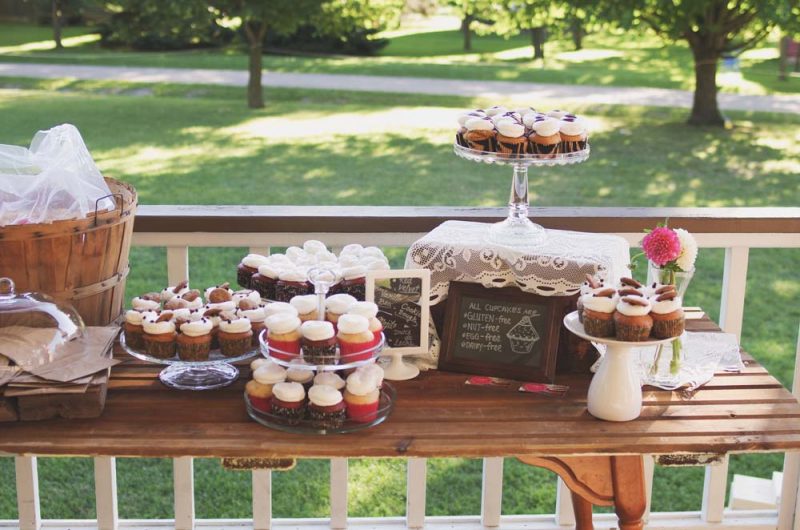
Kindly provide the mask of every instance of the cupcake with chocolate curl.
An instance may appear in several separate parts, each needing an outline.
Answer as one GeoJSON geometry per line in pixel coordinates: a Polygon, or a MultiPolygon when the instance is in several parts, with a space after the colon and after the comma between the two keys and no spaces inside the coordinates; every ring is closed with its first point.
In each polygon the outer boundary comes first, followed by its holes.
{"type": "Polygon", "coordinates": [[[253,303],[251,300],[242,300],[236,313],[237,317],[248,319],[250,321],[253,334],[251,343],[253,348],[259,347],[259,336],[265,328],[265,322],[266,316],[263,305],[253,303]]]}
{"type": "Polygon", "coordinates": [[[235,357],[243,355],[252,349],[252,341],[253,333],[250,321],[246,318],[233,318],[219,321],[219,326],[218,337],[221,353],[226,357],[235,357]]]}
{"type": "Polygon", "coordinates": [[[615,333],[614,313],[618,302],[618,296],[613,288],[603,288],[601,289],[596,289],[590,294],[585,295],[582,299],[583,305],[583,325],[587,334],[597,337],[612,337],[615,333]]]}
{"type": "Polygon", "coordinates": [[[651,308],[651,304],[646,298],[638,296],[622,296],[618,302],[614,316],[615,335],[618,340],[634,342],[643,341],[648,339],[653,326],[653,320],[650,314],[651,308]]]}
{"type": "Polygon", "coordinates": [[[188,280],[184,280],[175,286],[171,286],[167,287],[160,292],[160,296],[161,302],[165,303],[176,297],[179,297],[189,290],[188,287],[188,280]]]}
{"type": "Polygon", "coordinates": [[[123,326],[125,337],[125,341],[128,346],[135,349],[144,349],[145,345],[144,340],[143,317],[143,313],[135,310],[128,310],[125,314],[125,321],[123,326]]]}
{"type": "Polygon", "coordinates": [[[652,307],[650,315],[653,321],[652,335],[658,339],[663,339],[681,336],[685,328],[685,316],[682,307],[682,301],[674,286],[669,285],[662,287],[656,291],[654,299],[652,301],[652,307]]]}
{"type": "Polygon", "coordinates": [[[176,351],[176,341],[177,335],[175,325],[171,320],[173,316],[171,312],[165,311],[159,315],[144,320],[143,325],[145,347],[148,354],[159,359],[167,359],[173,357],[176,351]]]}
{"type": "Polygon", "coordinates": [[[194,321],[188,321],[179,326],[180,333],[177,338],[177,350],[178,356],[181,360],[190,361],[203,361],[208,360],[210,352],[212,338],[211,334],[213,327],[212,323],[206,318],[194,321]]]}

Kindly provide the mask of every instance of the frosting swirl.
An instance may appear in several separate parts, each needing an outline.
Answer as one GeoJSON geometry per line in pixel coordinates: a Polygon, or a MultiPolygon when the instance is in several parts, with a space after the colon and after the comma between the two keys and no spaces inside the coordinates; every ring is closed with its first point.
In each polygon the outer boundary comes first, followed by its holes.
{"type": "Polygon", "coordinates": [[[333,324],[326,321],[322,321],[311,320],[302,323],[300,327],[301,333],[303,337],[309,340],[316,341],[326,340],[334,337],[335,335],[333,324]]]}
{"type": "Polygon", "coordinates": [[[326,310],[332,312],[330,313],[342,314],[346,313],[350,306],[357,302],[357,298],[345,293],[341,293],[330,296],[326,299],[326,310]]]}
{"type": "Polygon", "coordinates": [[[372,302],[362,301],[357,301],[348,308],[347,313],[352,314],[359,315],[369,319],[377,317],[377,315],[379,310],[378,305],[372,302]]]}
{"type": "Polygon", "coordinates": [[[143,316],[142,312],[134,310],[128,310],[125,314],[125,321],[132,325],[141,325],[143,321],[143,316]]]}
{"type": "Polygon", "coordinates": [[[231,320],[220,320],[219,327],[220,331],[227,333],[245,333],[252,330],[252,328],[250,320],[243,318],[235,318],[231,320]]]}
{"type": "Polygon", "coordinates": [[[305,271],[298,269],[287,269],[279,272],[278,279],[281,281],[299,282],[303,282],[307,281],[307,277],[305,271]]]}
{"type": "Polygon", "coordinates": [[[279,382],[274,385],[273,390],[273,395],[282,402],[296,402],[304,400],[305,396],[305,391],[304,386],[296,382],[279,382]]]}
{"type": "Polygon", "coordinates": [[[367,272],[366,266],[358,265],[342,269],[341,273],[344,280],[352,280],[358,278],[362,278],[366,276],[367,272]]]}
{"type": "Polygon", "coordinates": [[[326,385],[335,388],[336,390],[340,390],[345,387],[345,382],[340,376],[333,372],[329,371],[325,371],[318,374],[314,377],[314,385],[320,386],[321,385],[326,385]]]}
{"type": "Polygon", "coordinates": [[[251,268],[256,269],[261,265],[263,265],[269,262],[268,258],[265,256],[257,254],[248,254],[242,259],[241,263],[247,267],[251,268]]]}
{"type": "Polygon", "coordinates": [[[515,120],[507,118],[501,118],[496,124],[497,129],[500,134],[507,137],[517,138],[523,136],[525,131],[525,126],[515,120]]]}
{"type": "Polygon", "coordinates": [[[296,330],[300,327],[301,323],[300,319],[296,315],[289,313],[277,313],[266,318],[265,324],[270,333],[279,334],[285,334],[296,330]]]}
{"type": "Polygon", "coordinates": [[[309,390],[308,395],[309,401],[313,404],[322,407],[327,407],[336,405],[342,402],[343,398],[341,393],[336,389],[331,386],[325,385],[315,385],[309,390]]]}
{"type": "Polygon", "coordinates": [[[310,382],[314,378],[314,373],[312,370],[293,367],[290,367],[287,371],[287,380],[297,382],[303,384],[310,382]]]}
{"type": "Polygon", "coordinates": [[[655,299],[651,301],[652,305],[652,312],[658,314],[666,314],[671,313],[678,310],[682,308],[682,301],[680,297],[676,296],[674,298],[660,301],[655,299]]]}
{"type": "Polygon", "coordinates": [[[370,377],[375,381],[376,386],[380,387],[383,381],[384,377],[384,369],[376,363],[371,363],[357,368],[356,371],[365,374],[365,376],[370,377]]]}
{"type": "Polygon", "coordinates": [[[261,298],[258,292],[248,289],[247,289],[234,292],[232,296],[232,301],[236,304],[237,308],[242,300],[249,300],[257,304],[261,303],[261,298]]]}
{"type": "Polygon", "coordinates": [[[494,124],[491,119],[487,118],[471,118],[465,123],[465,127],[470,131],[479,130],[487,130],[491,131],[494,130],[494,124]]]}
{"type": "Polygon", "coordinates": [[[363,372],[356,371],[349,376],[346,381],[346,387],[347,391],[354,395],[360,396],[364,396],[376,391],[377,389],[377,385],[373,377],[363,372]]]}
{"type": "Polygon", "coordinates": [[[143,320],[143,328],[144,332],[148,334],[155,335],[175,332],[175,326],[174,322],[170,321],[160,321],[149,319],[143,320]]]}
{"type": "Polygon", "coordinates": [[[303,243],[303,249],[306,253],[315,255],[324,252],[328,252],[327,246],[323,242],[316,240],[308,240],[303,243]]]}
{"type": "Polygon", "coordinates": [[[266,305],[264,309],[265,315],[269,317],[276,314],[283,313],[287,313],[294,316],[298,315],[297,309],[289,303],[285,302],[273,302],[266,305]]]}
{"type": "Polygon", "coordinates": [[[212,323],[207,319],[198,320],[187,322],[181,325],[180,329],[181,333],[191,337],[196,337],[210,334],[213,328],[212,323]]]}
{"type": "Polygon", "coordinates": [[[153,300],[137,297],[132,298],[132,306],[134,310],[141,311],[153,311],[161,309],[161,304],[158,302],[153,300]]]}
{"type": "Polygon", "coordinates": [[[620,298],[615,293],[610,296],[599,296],[595,293],[600,290],[601,289],[595,289],[594,293],[589,293],[581,298],[584,308],[593,311],[601,313],[612,313],[615,309],[620,298]]]}
{"type": "Polygon", "coordinates": [[[253,373],[253,378],[259,383],[267,385],[271,385],[283,382],[285,381],[287,372],[284,368],[269,360],[268,364],[264,364],[258,367],[253,373]]]}
{"type": "Polygon", "coordinates": [[[337,322],[337,326],[340,333],[347,334],[357,334],[365,332],[369,330],[369,320],[363,316],[356,314],[347,313],[342,315],[337,322]]]}
{"type": "Polygon", "coordinates": [[[576,118],[571,119],[567,118],[563,118],[560,122],[560,132],[566,135],[573,136],[577,136],[586,134],[586,127],[584,122],[582,119],[576,118]]]}
{"type": "Polygon", "coordinates": [[[318,309],[318,300],[316,295],[302,295],[300,296],[296,296],[291,299],[289,303],[296,309],[299,314],[307,314],[312,313],[318,309]]]}
{"type": "Polygon", "coordinates": [[[251,322],[264,322],[266,318],[266,315],[263,307],[259,307],[252,309],[238,309],[236,315],[242,318],[247,318],[251,322]]]}
{"type": "Polygon", "coordinates": [[[641,316],[649,314],[652,307],[650,301],[643,297],[633,296],[625,296],[620,299],[617,305],[617,311],[627,316],[641,316]],[[629,303],[629,300],[635,300],[636,304],[629,303]]]}
{"type": "Polygon", "coordinates": [[[357,243],[352,243],[344,246],[340,252],[340,257],[347,255],[354,255],[357,257],[360,255],[364,248],[363,246],[357,243]]]}
{"type": "Polygon", "coordinates": [[[552,136],[558,134],[560,126],[560,122],[553,118],[546,118],[543,120],[537,121],[533,123],[532,128],[535,133],[540,136],[547,137],[552,136]]]}

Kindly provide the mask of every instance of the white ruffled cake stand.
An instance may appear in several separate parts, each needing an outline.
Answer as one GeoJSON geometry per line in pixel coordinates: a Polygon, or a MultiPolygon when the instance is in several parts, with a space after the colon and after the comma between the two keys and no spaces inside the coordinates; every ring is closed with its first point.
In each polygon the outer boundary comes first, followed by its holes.
{"type": "Polygon", "coordinates": [[[638,366],[638,359],[634,355],[634,350],[639,347],[656,346],[671,342],[675,338],[634,342],[620,341],[615,339],[595,337],[586,333],[578,317],[578,312],[574,311],[564,317],[564,324],[570,332],[586,340],[607,346],[606,352],[590,384],[587,403],[589,414],[600,419],[621,422],[636,419],[641,413],[642,401],[641,378],[638,366]]]}

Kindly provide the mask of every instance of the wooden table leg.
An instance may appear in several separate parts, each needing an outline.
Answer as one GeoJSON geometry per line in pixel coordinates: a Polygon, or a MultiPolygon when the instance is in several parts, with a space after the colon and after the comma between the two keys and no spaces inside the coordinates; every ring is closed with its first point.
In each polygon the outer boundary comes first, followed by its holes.
{"type": "Polygon", "coordinates": [[[523,463],[548,469],[559,475],[571,491],[576,521],[577,530],[592,530],[592,505],[614,506],[618,517],[620,530],[642,530],[646,501],[643,459],[642,455],[624,455],[626,456],[548,457],[517,457],[523,463]]]}

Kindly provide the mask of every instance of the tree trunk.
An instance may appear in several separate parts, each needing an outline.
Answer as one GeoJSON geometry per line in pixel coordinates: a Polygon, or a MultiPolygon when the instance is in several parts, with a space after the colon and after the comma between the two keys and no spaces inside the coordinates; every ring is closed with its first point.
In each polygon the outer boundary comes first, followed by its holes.
{"type": "Polygon", "coordinates": [[[262,81],[262,67],[263,41],[266,31],[266,21],[259,21],[257,29],[254,29],[251,22],[246,22],[244,26],[249,45],[248,82],[247,93],[248,107],[253,108],[264,108],[262,81]]]}
{"type": "Polygon", "coordinates": [[[582,23],[580,19],[574,18],[570,25],[571,36],[572,38],[575,50],[578,51],[582,49],[582,41],[584,34],[582,23]]]}
{"type": "Polygon", "coordinates": [[[532,45],[534,49],[534,54],[533,59],[544,59],[544,45],[546,38],[546,27],[542,26],[530,29],[532,45]]]}
{"type": "Polygon", "coordinates": [[[788,50],[790,41],[790,37],[788,35],[784,35],[779,42],[780,53],[779,60],[779,80],[786,81],[788,77],[787,75],[788,65],[788,50]]]}
{"type": "Polygon", "coordinates": [[[63,49],[62,38],[61,40],[62,26],[62,15],[61,0],[52,0],[51,5],[51,19],[53,34],[53,39],[55,42],[56,49],[63,49]]]}
{"type": "Polygon", "coordinates": [[[717,51],[706,46],[701,41],[692,45],[695,67],[695,88],[692,108],[688,123],[692,125],[725,126],[725,120],[718,107],[716,77],[719,55],[717,51]]]}
{"type": "Polygon", "coordinates": [[[463,47],[464,51],[472,51],[472,42],[471,25],[475,17],[471,14],[466,14],[462,20],[461,29],[463,36],[463,47]]]}

